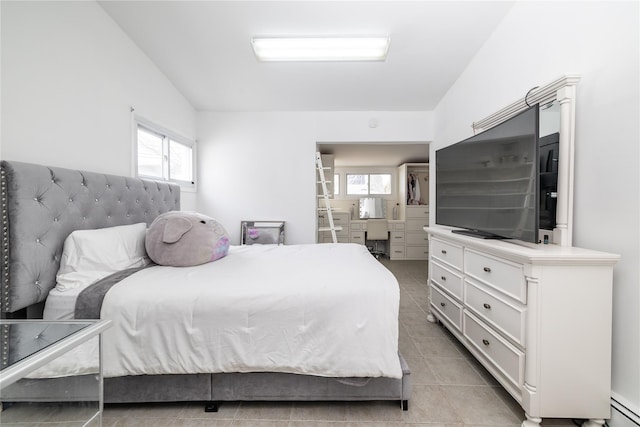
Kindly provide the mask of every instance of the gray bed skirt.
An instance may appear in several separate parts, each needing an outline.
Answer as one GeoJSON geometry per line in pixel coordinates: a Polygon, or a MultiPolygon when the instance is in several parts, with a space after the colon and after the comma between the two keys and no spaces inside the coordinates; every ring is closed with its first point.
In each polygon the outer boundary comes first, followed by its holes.
{"type": "MultiPolygon", "coordinates": [[[[406,410],[411,394],[411,380],[409,368],[404,358],[399,355],[404,377],[400,379],[386,378],[333,378],[281,373],[240,373],[173,375],[149,375],[108,378],[104,379],[104,403],[126,403],[200,401],[206,402],[247,401],[353,401],[398,400],[406,410]]],[[[23,379],[7,389],[3,400],[7,402],[18,401],[84,401],[95,397],[95,375],[87,375],[70,378],[54,379],[23,379]],[[64,392],[61,393],[61,381],[64,381],[64,392]]]]}

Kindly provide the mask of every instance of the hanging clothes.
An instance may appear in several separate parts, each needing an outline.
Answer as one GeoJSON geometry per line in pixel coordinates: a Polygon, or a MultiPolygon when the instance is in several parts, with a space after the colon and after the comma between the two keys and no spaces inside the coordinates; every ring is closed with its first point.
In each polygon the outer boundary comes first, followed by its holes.
{"type": "Polygon", "coordinates": [[[414,196],[414,187],[416,179],[416,177],[412,174],[408,174],[407,177],[407,197],[406,204],[409,205],[413,204],[414,196]]]}

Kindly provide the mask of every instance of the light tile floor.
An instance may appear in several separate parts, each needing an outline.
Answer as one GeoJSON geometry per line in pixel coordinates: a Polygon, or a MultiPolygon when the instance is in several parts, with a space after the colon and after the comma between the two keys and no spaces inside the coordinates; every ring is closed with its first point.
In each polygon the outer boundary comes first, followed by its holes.
{"type": "MultiPolygon", "coordinates": [[[[518,426],[525,417],[521,408],[511,397],[442,326],[427,322],[428,302],[426,261],[391,261],[384,259],[380,261],[391,270],[397,278],[401,288],[399,345],[401,352],[407,361],[411,370],[413,389],[408,411],[401,411],[397,402],[329,402],[325,403],[303,402],[259,402],[223,403],[218,413],[205,413],[201,403],[149,404],[141,405],[104,405],[103,426],[110,427],[139,426],[170,427],[187,426],[254,426],[258,427],[281,426],[340,427],[385,426],[393,427],[406,426],[457,427],[468,426],[518,426]]],[[[31,413],[29,424],[15,423],[10,408],[0,415],[0,424],[8,426],[56,426],[72,425],[60,421],[60,413],[42,411],[43,418],[31,413]]],[[[573,426],[571,420],[543,420],[543,426],[559,425],[573,426]]]]}

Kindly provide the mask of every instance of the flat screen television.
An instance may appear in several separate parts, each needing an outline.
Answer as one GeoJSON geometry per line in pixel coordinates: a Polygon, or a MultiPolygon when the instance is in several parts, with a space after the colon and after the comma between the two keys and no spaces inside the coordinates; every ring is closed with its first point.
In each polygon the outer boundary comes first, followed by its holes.
{"type": "Polygon", "coordinates": [[[510,238],[538,244],[539,214],[540,207],[539,198],[539,109],[535,105],[494,127],[472,137],[436,151],[436,223],[461,229],[452,231],[484,238],[510,238]]]}

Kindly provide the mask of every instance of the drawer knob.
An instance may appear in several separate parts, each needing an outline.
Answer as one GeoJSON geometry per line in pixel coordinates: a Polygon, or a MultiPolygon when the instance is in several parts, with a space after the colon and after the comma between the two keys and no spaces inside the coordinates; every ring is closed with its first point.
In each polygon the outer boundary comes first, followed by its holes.
{"type": "Polygon", "coordinates": [[[482,341],[485,346],[489,346],[490,344],[490,343],[487,339],[483,339],[482,341]]]}
{"type": "Polygon", "coordinates": [[[442,248],[441,253],[446,255],[447,251],[443,249],[442,248]]]}
{"type": "Polygon", "coordinates": [[[439,304],[443,307],[444,307],[447,305],[443,302],[442,302],[439,304]]]}
{"type": "Polygon", "coordinates": [[[489,267],[484,267],[483,270],[488,273],[492,272],[491,271],[491,268],[489,267]]]}
{"type": "Polygon", "coordinates": [[[441,280],[444,281],[446,281],[446,276],[441,276],[441,280]]]}
{"type": "Polygon", "coordinates": [[[484,303],[483,306],[485,309],[489,310],[491,309],[491,305],[487,303],[484,303]]]}

